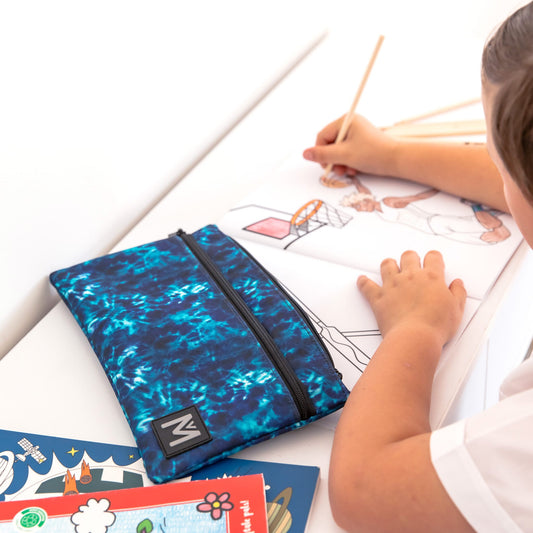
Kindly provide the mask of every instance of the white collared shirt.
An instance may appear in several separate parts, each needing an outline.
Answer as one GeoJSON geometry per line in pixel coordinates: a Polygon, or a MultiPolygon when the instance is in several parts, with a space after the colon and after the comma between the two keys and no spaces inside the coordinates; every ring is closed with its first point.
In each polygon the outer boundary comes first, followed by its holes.
{"type": "Polygon", "coordinates": [[[432,462],[443,485],[459,510],[477,532],[533,532],[533,359],[529,358],[515,369],[502,383],[499,403],[472,417],[434,431],[430,440],[432,462]]]}

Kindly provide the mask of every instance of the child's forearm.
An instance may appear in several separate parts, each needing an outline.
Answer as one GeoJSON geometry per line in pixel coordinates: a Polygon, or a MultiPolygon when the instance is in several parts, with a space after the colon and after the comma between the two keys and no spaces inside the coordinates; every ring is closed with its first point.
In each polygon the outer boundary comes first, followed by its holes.
{"type": "Polygon", "coordinates": [[[351,444],[351,450],[359,446],[366,450],[391,443],[421,433],[429,431],[429,404],[434,373],[441,351],[439,340],[426,328],[419,328],[415,326],[410,330],[404,328],[398,331],[391,331],[385,338],[372,358],[367,368],[356,384],[344,409],[341,421],[338,428],[338,435],[341,439],[345,430],[352,431],[358,434],[357,442],[351,444]]]}
{"type": "Polygon", "coordinates": [[[443,489],[432,467],[429,452],[429,410],[432,381],[441,350],[440,341],[429,328],[415,328],[392,331],[387,335],[353,390],[344,409],[336,432],[330,467],[330,499],[335,517],[344,528],[356,531],[442,531],[469,531],[468,526],[443,489]]]}
{"type": "Polygon", "coordinates": [[[304,151],[304,158],[324,165],[333,164],[336,172],[355,171],[376,175],[383,175],[412,180],[505,211],[509,211],[504,198],[502,183],[498,170],[492,161],[484,144],[475,144],[442,142],[438,143],[390,136],[360,116],[355,116],[351,124],[346,139],[338,145],[335,140],[343,119],[339,119],[326,126],[317,136],[316,145],[304,151]]]}
{"type": "Polygon", "coordinates": [[[503,211],[508,212],[508,208],[504,198],[502,182],[498,171],[491,159],[484,144],[438,143],[401,139],[397,139],[393,146],[391,155],[389,159],[390,165],[387,174],[393,176],[413,180],[450,193],[459,196],[485,204],[503,211]]]}

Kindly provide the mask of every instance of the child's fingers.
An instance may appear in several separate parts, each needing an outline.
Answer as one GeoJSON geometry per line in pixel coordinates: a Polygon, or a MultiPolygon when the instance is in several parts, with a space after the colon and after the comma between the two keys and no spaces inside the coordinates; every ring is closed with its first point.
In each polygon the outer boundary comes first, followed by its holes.
{"type": "Polygon", "coordinates": [[[348,168],[346,165],[334,165],[332,169],[335,174],[342,176],[346,174],[347,174],[348,168]]]}
{"type": "Polygon", "coordinates": [[[304,159],[321,164],[342,164],[343,157],[345,156],[345,149],[342,145],[330,144],[329,145],[312,147],[304,150],[303,155],[304,159]]]}
{"type": "Polygon", "coordinates": [[[437,272],[442,272],[444,275],[445,266],[443,257],[441,253],[435,250],[433,250],[428,252],[424,258],[424,267],[433,270],[437,272]]]}
{"type": "Polygon", "coordinates": [[[332,122],[325,127],[317,134],[316,141],[316,145],[320,146],[332,144],[332,143],[336,142],[337,136],[342,124],[342,117],[332,122]]]}
{"type": "Polygon", "coordinates": [[[357,286],[360,291],[367,301],[371,303],[381,294],[382,288],[376,283],[363,274],[357,280],[357,286]]]}
{"type": "Polygon", "coordinates": [[[461,312],[463,310],[466,301],[467,293],[462,280],[460,279],[455,279],[450,283],[449,289],[452,294],[460,304],[461,308],[461,312]]]}
{"type": "Polygon", "coordinates": [[[388,258],[383,260],[380,266],[381,275],[383,280],[387,279],[390,276],[399,273],[400,269],[396,261],[392,258],[388,258]]]}
{"type": "Polygon", "coordinates": [[[412,250],[408,250],[403,253],[400,259],[400,268],[402,271],[409,270],[419,270],[421,265],[420,262],[420,258],[418,254],[412,250]]]}

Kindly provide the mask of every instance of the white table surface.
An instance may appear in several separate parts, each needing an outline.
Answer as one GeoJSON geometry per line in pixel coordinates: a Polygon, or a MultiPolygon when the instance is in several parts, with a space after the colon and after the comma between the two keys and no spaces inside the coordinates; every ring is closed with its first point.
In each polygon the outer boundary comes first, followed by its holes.
{"type": "MultiPolygon", "coordinates": [[[[350,45],[333,35],[322,43],[203,159],[114,248],[119,249],[163,237],[181,226],[191,231],[207,223],[214,222],[241,197],[262,182],[287,157],[311,144],[317,131],[328,121],[344,112],[351,101],[377,35],[361,32],[356,36],[350,36],[350,45]],[[333,79],[329,72],[342,72],[342,78],[333,79]],[[351,67],[348,71],[342,67],[349,59],[351,67]]],[[[0,411],[0,427],[9,429],[130,445],[134,445],[133,437],[105,375],[84,337],[64,305],[60,302],[0,362],[0,404],[6,407],[0,411]]],[[[421,52],[418,56],[425,65],[424,71],[401,64],[400,60],[413,52],[413,43],[399,37],[387,41],[360,105],[360,111],[377,123],[390,123],[403,117],[468,98],[478,90],[477,76],[466,76],[481,46],[478,40],[447,48],[440,53],[454,58],[456,68],[465,73],[460,89],[451,80],[452,65],[436,68],[430,56],[437,61],[439,53],[421,52]],[[409,74],[409,86],[398,83],[400,71],[409,74]]],[[[321,479],[308,530],[312,533],[341,531],[333,524],[327,494],[327,475],[333,431],[330,422],[319,422],[240,452],[238,457],[316,465],[321,467],[321,479]]],[[[508,291],[527,253],[521,249],[493,290],[472,329],[465,331],[463,348],[458,349],[456,363],[460,367],[441,374],[442,385],[436,385],[436,401],[443,417],[450,406],[445,398],[450,398],[449,385],[459,390],[461,385],[456,376],[466,377],[475,357],[475,348],[486,333],[490,320],[508,291]]]]}

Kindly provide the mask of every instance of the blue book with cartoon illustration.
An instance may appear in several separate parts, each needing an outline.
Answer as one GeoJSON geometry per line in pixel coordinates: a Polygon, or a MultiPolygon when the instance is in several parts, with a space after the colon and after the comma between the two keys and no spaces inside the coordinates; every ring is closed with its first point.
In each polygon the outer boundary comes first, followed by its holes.
{"type": "Polygon", "coordinates": [[[145,486],[149,484],[140,455],[136,447],[125,446],[0,429],[0,502],[5,501],[42,498],[62,495],[105,491],[145,486]]]}

